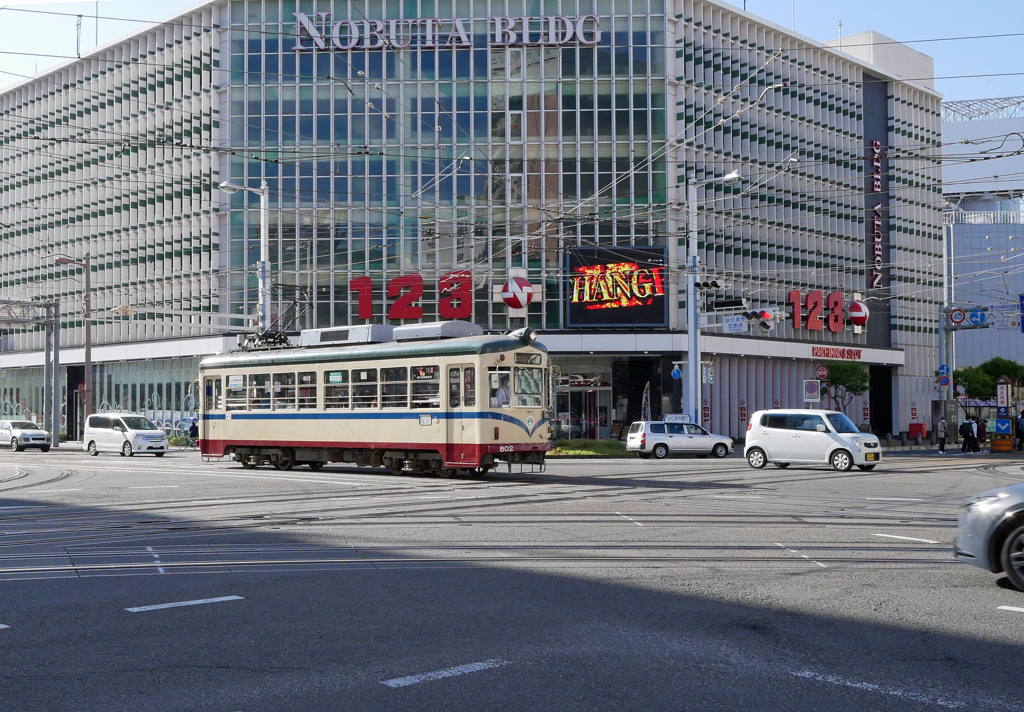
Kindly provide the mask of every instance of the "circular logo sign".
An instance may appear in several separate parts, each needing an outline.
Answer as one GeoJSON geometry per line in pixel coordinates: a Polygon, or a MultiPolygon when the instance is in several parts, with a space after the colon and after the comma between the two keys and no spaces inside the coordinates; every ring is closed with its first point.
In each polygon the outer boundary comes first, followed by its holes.
{"type": "Polygon", "coordinates": [[[526,279],[522,277],[514,277],[504,284],[502,290],[502,299],[507,306],[514,309],[521,309],[525,308],[532,302],[534,294],[534,289],[531,283],[526,279]]]}
{"type": "Polygon", "coordinates": [[[866,324],[869,316],[869,311],[867,306],[860,302],[854,302],[849,306],[848,316],[852,323],[857,326],[862,326],[866,324]]]}
{"type": "Polygon", "coordinates": [[[956,324],[960,324],[964,322],[966,318],[966,313],[961,309],[954,309],[950,314],[950,319],[952,323],[956,324]]]}
{"type": "Polygon", "coordinates": [[[528,416],[526,420],[527,428],[532,430],[533,427],[535,422],[533,416],[528,416]]]}
{"type": "Polygon", "coordinates": [[[819,380],[826,380],[829,378],[830,372],[828,368],[824,366],[819,366],[816,371],[816,375],[819,380]]]}

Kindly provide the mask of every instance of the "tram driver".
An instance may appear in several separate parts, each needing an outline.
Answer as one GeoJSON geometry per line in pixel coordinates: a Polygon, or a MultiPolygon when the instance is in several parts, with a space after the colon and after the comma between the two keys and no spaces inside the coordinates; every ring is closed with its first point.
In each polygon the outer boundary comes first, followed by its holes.
{"type": "Polygon", "coordinates": [[[491,406],[504,407],[509,407],[511,402],[511,394],[509,382],[509,374],[505,372],[492,373],[490,401],[491,406]]]}

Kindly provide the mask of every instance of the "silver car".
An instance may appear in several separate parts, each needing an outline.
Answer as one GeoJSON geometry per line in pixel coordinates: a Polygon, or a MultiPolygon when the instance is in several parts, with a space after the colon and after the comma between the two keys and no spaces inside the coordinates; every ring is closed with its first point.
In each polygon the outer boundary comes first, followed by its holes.
{"type": "Polygon", "coordinates": [[[972,499],[966,506],[966,510],[960,514],[955,542],[955,556],[959,560],[996,573],[1004,572],[1018,590],[1024,591],[1024,484],[1015,484],[992,490],[972,499]]]}
{"type": "Polygon", "coordinates": [[[730,437],[710,433],[696,424],[655,421],[638,421],[631,424],[626,441],[627,451],[636,452],[638,456],[645,459],[652,456],[658,459],[663,459],[671,454],[686,454],[704,457],[711,455],[721,458],[730,454],[733,449],[733,443],[730,437]]]}
{"type": "Polygon", "coordinates": [[[27,448],[38,448],[43,452],[48,452],[50,448],[50,434],[30,421],[20,420],[5,420],[0,422],[0,444],[9,445],[13,451],[19,452],[27,448]]]}

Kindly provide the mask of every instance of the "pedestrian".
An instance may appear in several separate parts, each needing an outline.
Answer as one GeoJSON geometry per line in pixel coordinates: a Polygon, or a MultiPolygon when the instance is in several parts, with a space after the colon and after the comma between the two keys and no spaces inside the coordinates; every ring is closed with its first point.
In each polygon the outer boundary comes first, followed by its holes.
{"type": "Polygon", "coordinates": [[[939,422],[938,428],[939,450],[939,455],[945,455],[946,443],[949,436],[949,432],[946,420],[943,416],[939,422]]]}
{"type": "Polygon", "coordinates": [[[985,419],[978,419],[978,437],[979,443],[985,443],[987,438],[987,427],[985,419]]]}
{"type": "Polygon", "coordinates": [[[1016,421],[1016,434],[1018,442],[1017,447],[1017,451],[1024,451],[1024,410],[1022,410],[1016,421]]]}
{"type": "Polygon", "coordinates": [[[964,454],[970,452],[970,443],[972,428],[969,418],[965,417],[963,421],[959,427],[958,432],[961,438],[961,453],[964,454]]]}
{"type": "Polygon", "coordinates": [[[971,419],[971,438],[970,451],[974,453],[980,453],[980,447],[978,441],[978,419],[976,416],[971,419]]]}

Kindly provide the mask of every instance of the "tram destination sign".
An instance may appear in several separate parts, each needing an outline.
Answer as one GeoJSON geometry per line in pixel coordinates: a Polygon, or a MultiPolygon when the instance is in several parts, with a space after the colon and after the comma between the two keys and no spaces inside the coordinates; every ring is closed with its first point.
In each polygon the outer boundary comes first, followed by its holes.
{"type": "MultiPolygon", "coordinates": [[[[457,18],[377,19],[342,19],[335,21],[331,12],[318,12],[312,17],[302,12],[294,12],[295,24],[293,51],[342,51],[407,48],[414,45],[419,48],[472,48],[472,21],[457,18]]],[[[598,15],[589,14],[574,18],[558,15],[490,18],[487,23],[487,41],[489,46],[499,47],[516,46],[559,46],[576,43],[587,46],[597,45],[603,36],[598,15]]]]}
{"type": "Polygon", "coordinates": [[[579,248],[566,251],[565,311],[566,327],[665,327],[668,322],[668,282],[666,249],[659,247],[624,247],[620,248],[579,248]]]}

